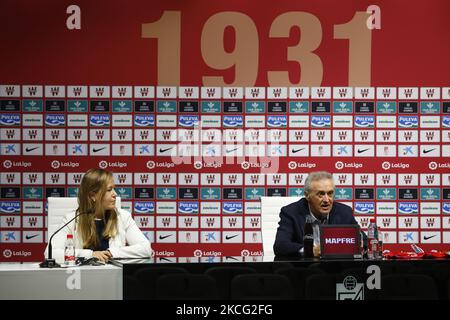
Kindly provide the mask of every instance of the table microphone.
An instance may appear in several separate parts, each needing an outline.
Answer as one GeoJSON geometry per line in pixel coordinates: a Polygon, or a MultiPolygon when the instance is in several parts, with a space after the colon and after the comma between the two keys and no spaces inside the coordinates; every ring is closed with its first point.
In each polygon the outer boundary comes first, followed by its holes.
{"type": "Polygon", "coordinates": [[[87,209],[87,211],[85,212],[79,213],[77,214],[71,219],[57,230],[53,233],[49,240],[48,247],[48,257],[44,261],[39,264],[40,268],[56,268],[61,267],[52,257],[52,243],[51,243],[53,238],[56,234],[70,223],[75,219],[81,215],[85,214],[89,214],[93,213],[93,209],[87,209]]]}

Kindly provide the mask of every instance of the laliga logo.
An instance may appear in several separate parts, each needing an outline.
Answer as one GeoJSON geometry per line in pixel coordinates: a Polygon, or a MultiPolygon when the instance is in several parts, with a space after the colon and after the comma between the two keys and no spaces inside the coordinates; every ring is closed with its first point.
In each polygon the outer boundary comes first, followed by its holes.
{"type": "Polygon", "coordinates": [[[194,164],[194,168],[198,170],[202,169],[203,165],[204,164],[200,161],[196,161],[194,164]]]}
{"type": "Polygon", "coordinates": [[[391,168],[391,164],[388,162],[386,161],[382,163],[382,168],[385,170],[389,170],[391,168]]]}
{"type": "Polygon", "coordinates": [[[297,168],[297,163],[294,161],[290,161],[288,164],[289,169],[293,170],[297,168]]]}
{"type": "Polygon", "coordinates": [[[99,166],[101,169],[105,169],[109,166],[108,165],[107,161],[103,161],[105,160],[99,162],[99,166]]]}
{"type": "Polygon", "coordinates": [[[201,257],[202,255],[202,251],[198,249],[193,252],[195,258],[196,257],[201,257]]]}
{"type": "Polygon", "coordinates": [[[146,164],[146,165],[148,169],[152,169],[155,168],[155,162],[153,161],[148,161],[146,164]]]}
{"type": "Polygon", "coordinates": [[[9,249],[5,249],[3,252],[3,256],[6,258],[11,258],[12,254],[12,251],[9,249]]]}
{"type": "Polygon", "coordinates": [[[247,170],[249,169],[250,165],[247,161],[245,161],[241,163],[241,165],[242,169],[247,170]]]}
{"type": "Polygon", "coordinates": [[[241,256],[246,257],[248,257],[250,254],[251,253],[247,250],[245,249],[241,251],[241,256]]]}
{"type": "Polygon", "coordinates": [[[56,169],[60,168],[60,162],[56,160],[55,160],[51,162],[51,167],[54,169],[56,169]]]}
{"type": "Polygon", "coordinates": [[[12,162],[9,160],[5,160],[3,163],[4,168],[8,169],[12,167],[12,162]]]}
{"type": "Polygon", "coordinates": [[[439,167],[438,166],[436,162],[430,162],[429,165],[429,169],[434,170],[435,170],[439,167]]]}
{"type": "Polygon", "coordinates": [[[335,163],[335,168],[339,170],[342,170],[344,167],[344,163],[340,161],[339,161],[335,163]]]}

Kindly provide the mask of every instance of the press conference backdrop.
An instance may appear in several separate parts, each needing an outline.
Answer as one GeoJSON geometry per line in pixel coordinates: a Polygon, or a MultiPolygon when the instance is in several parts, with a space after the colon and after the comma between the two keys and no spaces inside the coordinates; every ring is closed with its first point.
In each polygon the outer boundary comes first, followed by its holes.
{"type": "Polygon", "coordinates": [[[450,4],[446,1],[430,1],[411,4],[407,1],[393,1],[373,7],[370,2],[250,1],[211,2],[207,1],[79,1],[75,8],[68,2],[41,1],[37,4],[24,1],[4,2],[0,6],[0,19],[9,27],[0,29],[4,49],[0,51],[0,107],[1,161],[0,229],[1,261],[37,261],[41,259],[46,239],[46,198],[50,196],[75,196],[83,173],[92,166],[112,170],[123,207],[133,212],[135,221],[152,243],[157,255],[184,256],[258,255],[262,253],[259,196],[302,196],[305,177],[309,171],[327,170],[335,174],[336,199],[353,207],[357,219],[364,229],[372,216],[383,229],[386,248],[403,249],[416,242],[425,249],[450,250],[450,83],[450,45],[448,41],[450,4]]]}

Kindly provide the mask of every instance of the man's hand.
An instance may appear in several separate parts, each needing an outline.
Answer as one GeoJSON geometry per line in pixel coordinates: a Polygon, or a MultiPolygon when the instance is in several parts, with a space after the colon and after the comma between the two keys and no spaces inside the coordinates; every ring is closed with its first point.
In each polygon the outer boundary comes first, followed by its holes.
{"type": "Polygon", "coordinates": [[[320,257],[320,253],[321,253],[320,249],[320,245],[314,245],[313,249],[313,253],[314,257],[320,257]]]}
{"type": "Polygon", "coordinates": [[[100,261],[103,262],[107,262],[112,256],[110,252],[111,251],[105,250],[107,251],[94,251],[92,255],[92,256],[96,258],[100,261]]]}

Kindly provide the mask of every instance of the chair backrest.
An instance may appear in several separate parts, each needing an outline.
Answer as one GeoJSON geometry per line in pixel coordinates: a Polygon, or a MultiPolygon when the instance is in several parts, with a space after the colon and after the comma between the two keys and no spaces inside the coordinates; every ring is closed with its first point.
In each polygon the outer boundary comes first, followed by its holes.
{"type": "Polygon", "coordinates": [[[282,207],[289,204],[297,201],[301,199],[301,197],[266,197],[264,196],[260,198],[261,200],[261,227],[263,246],[263,254],[266,256],[274,256],[273,247],[278,226],[279,218],[279,214],[282,207]]]}
{"type": "Polygon", "coordinates": [[[220,299],[229,300],[231,297],[231,283],[233,278],[238,275],[243,274],[252,274],[256,273],[256,270],[250,267],[240,266],[218,266],[216,267],[212,267],[206,270],[204,274],[209,276],[215,279],[220,299]]]}
{"type": "Polygon", "coordinates": [[[156,300],[214,300],[218,299],[218,295],[215,280],[209,276],[201,274],[178,273],[180,274],[166,274],[159,277],[156,281],[156,300]]]}
{"type": "Polygon", "coordinates": [[[139,299],[155,299],[156,295],[156,283],[158,278],[164,275],[168,274],[172,274],[189,273],[186,269],[180,267],[172,266],[151,266],[149,267],[145,267],[137,270],[134,275],[139,285],[139,291],[137,295],[139,299]]]}
{"type": "Polygon", "coordinates": [[[438,292],[436,284],[432,277],[420,274],[392,274],[381,277],[381,286],[382,290],[380,290],[379,298],[382,300],[434,300],[438,299],[438,292]]]}
{"type": "Polygon", "coordinates": [[[243,274],[235,276],[232,280],[231,287],[231,299],[238,300],[288,300],[294,298],[293,290],[292,286],[287,277],[276,274],[260,274],[243,274]]]}
{"type": "MultiPolygon", "coordinates": [[[[61,224],[63,218],[70,212],[74,212],[78,207],[77,197],[48,197],[48,209],[47,220],[48,230],[47,234],[49,238],[58,228],[61,224]]],[[[116,197],[116,207],[119,208],[121,207],[121,201],[120,197],[116,197]]],[[[48,241],[48,239],[45,240],[48,241]]]]}

